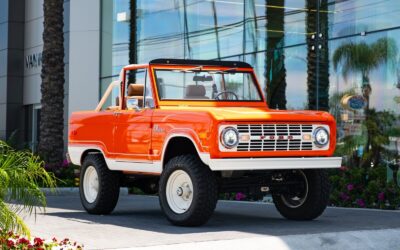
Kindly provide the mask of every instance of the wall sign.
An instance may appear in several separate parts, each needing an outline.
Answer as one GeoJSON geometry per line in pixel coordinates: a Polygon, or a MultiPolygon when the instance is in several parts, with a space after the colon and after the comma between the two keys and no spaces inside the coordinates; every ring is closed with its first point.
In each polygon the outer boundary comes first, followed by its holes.
{"type": "Polygon", "coordinates": [[[34,53],[26,56],[25,59],[25,67],[28,69],[40,67],[42,63],[42,52],[37,52],[39,53],[34,53]]]}
{"type": "Polygon", "coordinates": [[[342,98],[341,103],[343,107],[344,108],[348,110],[359,110],[364,108],[366,104],[366,101],[364,97],[360,95],[346,95],[342,98]]]}

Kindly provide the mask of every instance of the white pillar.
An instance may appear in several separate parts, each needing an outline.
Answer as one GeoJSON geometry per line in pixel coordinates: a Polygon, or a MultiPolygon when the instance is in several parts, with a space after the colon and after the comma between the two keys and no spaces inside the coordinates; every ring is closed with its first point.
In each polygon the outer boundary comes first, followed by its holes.
{"type": "Polygon", "coordinates": [[[99,100],[100,72],[100,0],[70,0],[70,27],[69,60],[69,96],[68,109],[69,117],[72,112],[82,110],[94,110],[99,100]]]}

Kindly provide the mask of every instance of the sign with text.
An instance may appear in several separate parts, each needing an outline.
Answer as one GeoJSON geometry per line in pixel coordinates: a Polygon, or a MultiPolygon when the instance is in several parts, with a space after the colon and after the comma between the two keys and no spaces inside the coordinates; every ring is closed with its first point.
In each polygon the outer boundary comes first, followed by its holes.
{"type": "Polygon", "coordinates": [[[37,52],[39,53],[34,53],[26,56],[25,59],[25,67],[28,69],[40,67],[42,63],[42,52],[37,52]]]}

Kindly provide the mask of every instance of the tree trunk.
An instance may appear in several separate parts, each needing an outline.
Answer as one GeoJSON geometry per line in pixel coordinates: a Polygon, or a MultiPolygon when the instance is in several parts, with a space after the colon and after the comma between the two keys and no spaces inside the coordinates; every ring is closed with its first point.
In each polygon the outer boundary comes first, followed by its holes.
{"type": "Polygon", "coordinates": [[[372,121],[370,121],[371,117],[370,116],[370,108],[369,110],[370,103],[369,105],[370,100],[370,96],[372,89],[370,84],[370,80],[367,72],[362,72],[362,94],[366,102],[364,109],[365,120],[366,126],[367,140],[364,151],[364,155],[369,157],[363,157],[363,163],[364,167],[368,168],[370,166],[371,158],[369,155],[371,143],[371,136],[370,125],[372,121]]]}
{"type": "Polygon", "coordinates": [[[328,35],[328,12],[327,14],[328,7],[327,0],[321,0],[320,9],[320,13],[317,12],[317,1],[313,0],[307,0],[307,8],[308,10],[306,19],[307,35],[306,42],[307,40],[307,82],[308,104],[308,109],[312,110],[316,110],[316,109],[328,111],[329,109],[329,60],[328,35]],[[316,33],[318,29],[318,24],[319,26],[320,35],[316,33]],[[319,24],[317,22],[318,16],[319,14],[319,24]],[[314,36],[310,35],[314,33],[314,36]],[[318,100],[316,99],[318,94],[318,100]]]}
{"type": "MultiPolygon", "coordinates": [[[[137,5],[136,0],[130,0],[130,23],[129,44],[129,64],[137,64],[137,12],[137,5]]],[[[136,81],[136,74],[129,74],[129,80],[128,78],[129,83],[135,83],[136,81]]]]}
{"type": "Polygon", "coordinates": [[[64,55],[63,16],[63,0],[44,0],[43,8],[44,12],[43,50],[42,57],[42,67],[41,76],[42,80],[41,89],[41,109],[40,132],[38,151],[40,156],[51,166],[59,164],[63,161],[64,143],[63,137],[64,119],[64,55]]]}
{"type": "MultiPolygon", "coordinates": [[[[267,37],[266,68],[265,76],[267,91],[267,101],[270,108],[286,109],[287,100],[286,99],[286,77],[285,58],[283,49],[284,45],[284,8],[276,8],[266,7],[266,12],[267,22],[266,26],[267,32],[267,37]]],[[[285,6],[285,1],[279,0],[270,0],[266,1],[266,5],[281,6],[285,6]]]]}
{"type": "Polygon", "coordinates": [[[322,46],[319,53],[320,58],[319,59],[319,101],[319,110],[329,111],[329,89],[330,85],[329,80],[329,56],[328,35],[329,37],[328,30],[329,21],[328,10],[328,0],[321,0],[320,11],[320,32],[323,36],[319,38],[319,44],[322,46]]]}

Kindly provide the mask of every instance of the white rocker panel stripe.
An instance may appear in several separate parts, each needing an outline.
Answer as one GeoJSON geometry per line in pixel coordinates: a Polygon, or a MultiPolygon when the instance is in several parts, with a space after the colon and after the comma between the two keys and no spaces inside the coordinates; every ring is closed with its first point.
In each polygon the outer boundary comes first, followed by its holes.
{"type": "MultiPolygon", "coordinates": [[[[105,158],[107,165],[110,170],[127,171],[141,172],[152,173],[162,173],[162,166],[161,161],[151,162],[139,162],[122,160],[105,158]]],[[[68,146],[68,152],[72,163],[76,165],[81,165],[81,159],[82,155],[86,150],[93,149],[99,150],[104,155],[104,153],[99,147],[90,145],[91,146],[68,146]]]]}
{"type": "Polygon", "coordinates": [[[127,171],[139,172],[148,173],[161,173],[162,171],[162,166],[161,161],[153,162],[135,162],[131,161],[121,160],[106,159],[106,161],[107,165],[110,170],[127,171]]]}
{"type": "MultiPolygon", "coordinates": [[[[303,158],[299,157],[287,158],[237,158],[211,159],[208,153],[199,153],[200,157],[205,164],[209,166],[212,171],[244,170],[267,170],[290,169],[311,169],[334,168],[340,168],[342,157],[309,157],[303,158]]],[[[148,162],[138,162],[105,158],[107,165],[110,170],[127,171],[133,171],[147,173],[161,173],[163,168],[162,161],[148,162]]],[[[68,149],[71,162],[76,165],[81,165],[81,157],[84,152],[89,149],[95,149],[100,151],[104,154],[101,149],[96,146],[69,146],[68,149]]]]}
{"type": "Polygon", "coordinates": [[[289,169],[310,169],[333,168],[340,168],[342,157],[309,157],[305,158],[297,157],[292,158],[246,158],[212,159],[209,160],[209,166],[212,171],[240,170],[266,170],[289,169]]]}

